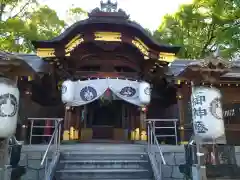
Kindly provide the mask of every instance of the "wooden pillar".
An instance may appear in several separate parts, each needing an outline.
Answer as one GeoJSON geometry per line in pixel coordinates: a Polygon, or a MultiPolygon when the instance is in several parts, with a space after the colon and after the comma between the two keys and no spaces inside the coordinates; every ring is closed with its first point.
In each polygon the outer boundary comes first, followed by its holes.
{"type": "Polygon", "coordinates": [[[133,111],[133,108],[131,111],[131,118],[133,119],[135,132],[135,140],[138,140],[136,141],[140,140],[141,129],[140,116],[139,111],[133,111]]]}
{"type": "Polygon", "coordinates": [[[84,105],[81,110],[80,117],[81,131],[80,135],[81,141],[91,141],[93,137],[93,131],[92,127],[93,117],[93,110],[91,106],[90,107],[89,109],[89,105],[84,105]],[[83,113],[85,114],[82,114],[83,113]]]}
{"type": "Polygon", "coordinates": [[[123,138],[126,142],[127,141],[129,140],[128,136],[129,138],[129,128],[128,123],[125,117],[125,112],[126,114],[125,109],[125,105],[123,102],[121,105],[121,126],[120,128],[122,129],[124,136],[123,134],[123,138]]]}
{"type": "Polygon", "coordinates": [[[146,111],[141,110],[140,113],[140,139],[138,140],[146,141],[147,139],[147,135],[146,120],[145,122],[146,116],[146,111]]]}
{"type": "Polygon", "coordinates": [[[131,130],[129,119],[127,119],[127,113],[126,109],[127,111],[126,105],[125,103],[121,103],[121,127],[120,127],[124,133],[122,134],[124,134],[124,138],[122,138],[126,141],[128,141],[132,138],[130,138],[131,130]]]}
{"type": "Polygon", "coordinates": [[[76,117],[75,122],[76,120],[75,126],[76,124],[75,129],[75,139],[78,140],[80,139],[81,130],[82,118],[81,120],[82,117],[81,116],[83,109],[82,105],[81,107],[77,107],[75,113],[76,113],[76,117]]]}
{"type": "Polygon", "coordinates": [[[179,132],[180,130],[180,142],[183,143],[185,142],[183,142],[185,138],[184,137],[184,126],[185,122],[184,115],[185,110],[184,109],[186,105],[184,102],[183,97],[182,89],[178,88],[177,93],[177,100],[178,104],[179,118],[180,125],[179,128],[180,126],[179,132]]]}
{"type": "Polygon", "coordinates": [[[187,144],[190,137],[191,129],[188,129],[190,128],[185,126],[188,125],[189,125],[191,121],[190,119],[190,122],[188,116],[188,112],[187,108],[189,108],[189,105],[191,93],[191,88],[190,86],[186,84],[182,84],[181,86],[182,87],[178,89],[177,100],[178,98],[179,117],[180,126],[179,124],[180,137],[180,143],[183,144],[187,144]]]}
{"type": "Polygon", "coordinates": [[[72,107],[70,112],[71,114],[71,118],[69,119],[70,129],[70,140],[76,140],[76,117],[77,119],[76,115],[76,111],[77,107],[72,107]]]}
{"type": "Polygon", "coordinates": [[[84,110],[84,115],[83,124],[83,128],[87,128],[87,113],[88,109],[87,111],[87,105],[84,105],[83,112],[84,110]]]}
{"type": "Polygon", "coordinates": [[[131,140],[135,140],[136,138],[136,131],[135,120],[132,115],[132,110],[130,105],[128,104],[126,108],[128,121],[130,121],[130,125],[131,133],[130,138],[131,140]]]}
{"type": "Polygon", "coordinates": [[[65,109],[64,125],[63,138],[64,141],[70,140],[70,127],[71,123],[70,125],[71,115],[71,107],[66,106],[65,109]]]}

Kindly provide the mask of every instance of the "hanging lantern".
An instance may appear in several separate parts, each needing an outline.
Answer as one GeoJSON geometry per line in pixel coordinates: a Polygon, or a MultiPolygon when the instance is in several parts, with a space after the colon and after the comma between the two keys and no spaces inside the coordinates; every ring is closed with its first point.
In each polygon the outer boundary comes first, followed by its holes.
{"type": "Polygon", "coordinates": [[[62,84],[62,89],[61,87],[62,95],[62,101],[65,103],[70,103],[74,100],[75,86],[74,82],[73,82],[69,80],[65,81],[62,84]]]}
{"type": "Polygon", "coordinates": [[[221,102],[221,94],[219,90],[215,88],[203,87],[197,87],[195,88],[194,88],[191,96],[192,112],[193,123],[194,127],[194,133],[199,136],[203,139],[207,139],[210,140],[218,138],[223,135],[225,134],[221,102]]]}
{"type": "Polygon", "coordinates": [[[13,82],[9,79],[4,78],[0,78],[0,124],[0,138],[6,138],[11,136],[15,133],[17,125],[17,121],[19,105],[19,91],[17,87],[14,82],[13,82]]]}
{"type": "Polygon", "coordinates": [[[139,98],[141,103],[144,104],[148,104],[150,103],[151,93],[151,88],[149,83],[145,82],[140,82],[139,87],[139,98]]]}

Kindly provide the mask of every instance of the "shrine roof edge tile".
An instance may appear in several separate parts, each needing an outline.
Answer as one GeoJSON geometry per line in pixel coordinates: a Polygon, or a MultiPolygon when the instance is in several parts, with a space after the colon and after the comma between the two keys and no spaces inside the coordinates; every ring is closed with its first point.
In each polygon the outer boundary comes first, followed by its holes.
{"type": "Polygon", "coordinates": [[[99,24],[107,26],[108,25],[112,26],[115,25],[131,28],[137,30],[139,35],[142,36],[144,42],[145,40],[147,44],[150,44],[153,48],[157,50],[163,48],[169,48],[169,52],[170,51],[177,54],[181,47],[176,45],[167,45],[158,43],[157,41],[153,39],[142,26],[135,22],[128,20],[117,20],[117,22],[115,18],[111,18],[107,17],[109,18],[89,18],[75,23],[69,27],[62,33],[58,36],[50,40],[38,41],[32,41],[32,43],[36,49],[37,48],[39,47],[43,44],[53,43],[53,44],[63,40],[68,37],[72,34],[76,34],[77,30],[78,32],[85,26],[91,25],[95,25],[99,24]]]}

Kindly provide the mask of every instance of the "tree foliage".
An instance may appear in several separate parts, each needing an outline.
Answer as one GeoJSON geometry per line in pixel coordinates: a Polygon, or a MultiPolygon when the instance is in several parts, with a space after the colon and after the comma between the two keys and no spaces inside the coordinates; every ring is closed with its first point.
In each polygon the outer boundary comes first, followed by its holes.
{"type": "Polygon", "coordinates": [[[164,43],[162,42],[182,46],[181,52],[179,53],[179,57],[184,58],[201,58],[206,56],[213,51],[218,47],[220,47],[220,51],[222,56],[226,57],[230,57],[235,54],[240,52],[240,0],[195,0],[193,4],[187,5],[183,5],[175,14],[171,15],[166,15],[163,22],[160,26],[158,30],[154,32],[154,36],[159,42],[164,43]]]}
{"type": "MultiPolygon", "coordinates": [[[[59,18],[55,10],[52,9],[47,6],[42,6],[35,0],[0,0],[0,49],[3,50],[13,52],[30,52],[34,51],[31,42],[33,40],[44,40],[51,39],[55,37],[61,33],[67,25],[67,23],[59,18]]],[[[73,8],[69,11],[71,16],[78,15],[84,12],[81,8],[73,8]]]]}
{"type": "Polygon", "coordinates": [[[75,23],[76,22],[84,19],[88,17],[86,16],[88,16],[86,11],[79,7],[74,7],[70,8],[67,12],[67,23],[69,27],[70,25],[75,23]]]}

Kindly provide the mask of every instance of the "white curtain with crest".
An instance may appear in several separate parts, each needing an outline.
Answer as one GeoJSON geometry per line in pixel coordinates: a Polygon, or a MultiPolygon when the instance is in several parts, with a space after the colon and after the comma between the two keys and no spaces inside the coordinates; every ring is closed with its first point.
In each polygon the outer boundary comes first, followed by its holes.
{"type": "Polygon", "coordinates": [[[68,105],[75,106],[81,106],[92,102],[100,98],[104,93],[107,90],[108,86],[107,79],[97,79],[95,80],[77,81],[75,83],[75,93],[73,102],[70,104],[68,105]]]}
{"type": "Polygon", "coordinates": [[[134,81],[119,79],[108,79],[108,82],[110,90],[118,97],[123,100],[132,104],[139,106],[141,106],[141,103],[139,97],[139,92],[138,87],[139,89],[139,83],[138,81],[134,81]]]}
{"type": "Polygon", "coordinates": [[[118,97],[123,100],[130,103],[138,106],[142,106],[142,105],[139,98],[139,83],[138,81],[134,81],[121,79],[97,79],[93,80],[79,81],[74,82],[75,89],[74,94],[74,100],[66,105],[73,106],[81,106],[92,102],[100,98],[108,88],[118,97]]]}

